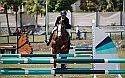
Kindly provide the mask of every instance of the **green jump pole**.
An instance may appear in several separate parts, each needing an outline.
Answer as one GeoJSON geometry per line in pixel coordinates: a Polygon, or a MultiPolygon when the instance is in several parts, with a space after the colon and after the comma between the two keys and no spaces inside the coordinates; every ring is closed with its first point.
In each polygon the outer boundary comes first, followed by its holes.
{"type": "Polygon", "coordinates": [[[92,54],[0,54],[0,57],[88,57],[92,56],[92,54]]]}
{"type": "Polygon", "coordinates": [[[55,69],[21,69],[17,68],[19,69],[14,68],[16,69],[12,69],[2,68],[4,69],[0,69],[0,74],[3,75],[41,75],[45,74],[43,75],[54,74],[125,74],[125,70],[94,70],[80,69],[63,69],[59,68],[55,69]]]}
{"type": "Polygon", "coordinates": [[[1,60],[0,58],[0,63],[3,64],[16,64],[20,63],[31,64],[50,64],[57,63],[66,64],[64,63],[68,64],[79,63],[77,64],[90,63],[125,63],[125,59],[50,59],[36,58],[18,58],[14,59],[16,58],[12,58],[6,59],[8,58],[2,58],[1,60]]]}

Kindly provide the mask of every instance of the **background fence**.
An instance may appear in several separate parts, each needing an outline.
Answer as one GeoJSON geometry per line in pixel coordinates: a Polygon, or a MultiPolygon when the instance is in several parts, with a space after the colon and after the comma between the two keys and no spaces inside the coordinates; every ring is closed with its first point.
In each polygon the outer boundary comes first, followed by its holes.
{"type": "MultiPolygon", "coordinates": [[[[76,25],[83,26],[92,26],[92,20],[94,19],[96,22],[96,26],[102,26],[113,25],[117,25],[124,26],[125,24],[125,13],[123,12],[98,12],[88,13],[84,13],[78,12],[80,13],[72,12],[68,12],[67,15],[68,19],[69,17],[69,22],[70,22],[72,26],[78,26],[76,25]]],[[[35,25],[35,18],[32,16],[28,15],[24,13],[22,16],[22,25],[35,25]]],[[[60,15],[60,13],[50,13],[52,12],[48,13],[49,19],[48,18],[49,23],[49,27],[54,26],[55,20],[56,22],[56,17],[60,15]]],[[[15,20],[16,15],[14,14],[8,14],[9,23],[10,27],[16,27],[16,18],[15,20]]],[[[6,19],[6,15],[4,14],[0,14],[0,27],[7,27],[6,19]]],[[[38,25],[43,26],[45,26],[45,16],[38,15],[38,25]]],[[[18,28],[20,25],[20,16],[18,13],[18,20],[17,18],[18,28]]]]}
{"type": "MultiPolygon", "coordinates": [[[[115,25],[119,25],[124,26],[125,24],[125,13],[123,12],[98,12],[88,13],[84,13],[78,12],[80,13],[73,12],[69,12],[68,11],[67,16],[69,19],[70,24],[73,26],[78,26],[76,25],[83,26],[92,26],[92,20],[94,19],[96,22],[96,26],[100,26],[115,25]]],[[[35,18],[32,16],[30,16],[24,13],[22,16],[22,25],[35,25],[35,18]]],[[[57,16],[61,15],[59,14],[61,13],[50,13],[52,12],[48,13],[49,19],[48,18],[49,26],[54,26],[54,24],[56,20],[57,16]]],[[[9,18],[8,16],[10,27],[16,27],[16,21],[15,16],[17,15],[13,14],[8,14],[9,18]]],[[[1,27],[7,27],[6,20],[6,15],[4,14],[0,14],[0,17],[1,27]]],[[[38,15],[38,25],[43,26],[45,26],[45,16],[38,15]]],[[[21,24],[20,23],[20,16],[18,13],[18,20],[17,18],[18,28],[21,24]]]]}
{"type": "MultiPolygon", "coordinates": [[[[110,27],[105,27],[107,26],[103,27],[100,27],[100,28],[105,30],[106,33],[114,40],[120,40],[118,39],[124,40],[125,38],[125,30],[124,32],[125,28],[121,26],[113,26],[112,29],[110,25],[110,27]]],[[[84,26],[79,26],[80,33],[80,37],[79,40],[92,40],[92,31],[90,26],[87,27],[87,26],[82,27],[84,26]]],[[[5,44],[12,43],[16,43],[17,41],[17,37],[16,36],[2,35],[0,36],[0,40],[1,42],[0,43],[3,44],[4,43],[5,44]]],[[[40,43],[44,41],[45,39],[45,34],[41,35],[36,35],[32,34],[31,36],[29,33],[28,38],[29,36],[29,41],[32,43],[40,43]]],[[[75,30],[72,30],[71,33],[71,40],[76,40],[76,36],[77,38],[75,30]]],[[[15,30],[17,28],[13,27],[12,26],[11,30],[15,30]]],[[[7,30],[7,27],[2,28],[5,30],[7,30]]]]}
{"type": "MultiPolygon", "coordinates": [[[[105,32],[109,34],[109,36],[113,39],[124,39],[125,37],[125,13],[121,12],[103,12],[105,13],[100,12],[86,13],[81,13],[69,12],[68,11],[67,16],[69,19],[70,23],[72,26],[72,38],[70,39],[76,39],[76,34],[75,32],[76,26],[79,26],[80,34],[80,39],[89,40],[93,39],[91,37],[91,32],[92,20],[95,20],[95,26],[97,26],[102,29],[104,29],[105,32]]],[[[8,30],[6,21],[6,17],[5,14],[0,14],[0,34],[8,34],[8,30]]],[[[22,25],[35,25],[35,20],[33,16],[28,16],[30,15],[23,14],[22,17],[22,25]]],[[[49,17],[48,22],[49,20],[49,27],[48,29],[50,33],[52,29],[56,20],[56,17],[60,15],[60,13],[48,13],[49,17]]],[[[15,14],[9,14],[9,23],[11,32],[14,33],[16,30],[16,25],[15,14]]],[[[31,35],[29,36],[30,42],[43,42],[45,39],[45,35],[31,35]]],[[[0,36],[0,39],[3,40],[5,40],[1,42],[1,43],[5,41],[5,43],[15,43],[16,40],[16,37],[14,36],[7,36],[3,35],[5,36],[0,36]],[[12,41],[13,38],[15,41],[12,41]]],[[[45,27],[45,16],[38,15],[38,25],[40,25],[42,29],[42,31],[46,32],[45,27]]],[[[17,27],[20,27],[20,18],[18,13],[18,17],[17,24],[18,22],[17,26],[18,25],[17,27]]]]}

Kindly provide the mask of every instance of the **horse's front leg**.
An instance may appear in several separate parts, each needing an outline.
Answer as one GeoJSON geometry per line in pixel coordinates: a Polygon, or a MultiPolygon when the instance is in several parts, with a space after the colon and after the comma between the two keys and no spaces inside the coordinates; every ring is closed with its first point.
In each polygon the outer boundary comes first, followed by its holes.
{"type": "Polygon", "coordinates": [[[63,44],[63,46],[61,48],[62,52],[63,50],[65,54],[68,54],[70,52],[68,51],[70,48],[70,41],[66,42],[68,43],[63,44]],[[66,50],[67,50],[67,51],[66,52],[66,50]]]}
{"type": "MultiPolygon", "coordinates": [[[[54,67],[56,70],[56,63],[54,63],[54,67]]],[[[57,59],[57,57],[52,57],[55,59],[57,59]]]]}
{"type": "MultiPolygon", "coordinates": [[[[54,63],[54,69],[56,69],[56,63],[54,63]]],[[[55,59],[57,59],[57,57],[52,57],[55,59]]],[[[54,74],[54,78],[56,75],[57,74],[54,74]]]]}
{"type": "MultiPolygon", "coordinates": [[[[53,49],[53,54],[56,54],[56,49],[53,49]]],[[[57,59],[56,55],[55,57],[54,55],[53,59],[57,59]]],[[[56,63],[54,63],[54,68],[56,68],[56,63]]]]}
{"type": "MultiPolygon", "coordinates": [[[[66,68],[66,64],[61,64],[61,68],[66,68]]],[[[61,57],[61,59],[67,59],[67,57],[61,57]]]]}
{"type": "MultiPolygon", "coordinates": [[[[56,54],[56,50],[54,46],[51,48],[51,53],[54,54],[56,54]]],[[[55,70],[56,68],[56,63],[53,64],[54,68],[55,70]]],[[[53,59],[57,59],[56,55],[54,58],[53,56],[53,59]]],[[[54,74],[54,78],[55,78],[56,74],[54,74]]]]}

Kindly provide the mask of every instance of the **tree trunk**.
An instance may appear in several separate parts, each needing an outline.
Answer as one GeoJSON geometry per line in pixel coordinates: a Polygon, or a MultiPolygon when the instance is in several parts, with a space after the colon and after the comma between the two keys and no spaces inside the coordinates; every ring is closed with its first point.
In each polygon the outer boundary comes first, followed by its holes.
{"type": "Polygon", "coordinates": [[[38,24],[37,26],[38,22],[37,24],[38,20],[38,14],[36,14],[35,17],[35,30],[37,33],[37,28],[38,24]]]}
{"type": "Polygon", "coordinates": [[[80,2],[80,6],[79,6],[81,10],[86,10],[87,8],[87,2],[86,1],[88,0],[81,0],[80,2]]]}
{"type": "Polygon", "coordinates": [[[8,29],[8,34],[11,35],[10,27],[9,26],[9,22],[7,10],[7,5],[5,5],[5,10],[7,23],[8,29]]]}
{"type": "MultiPolygon", "coordinates": [[[[21,32],[25,30],[23,30],[22,18],[22,5],[20,5],[20,26],[21,32]]],[[[22,2],[22,0],[21,0],[21,4],[22,2]]]]}
{"type": "Polygon", "coordinates": [[[16,18],[15,16],[16,22],[16,29],[17,27],[17,10],[16,13],[16,18]]]}

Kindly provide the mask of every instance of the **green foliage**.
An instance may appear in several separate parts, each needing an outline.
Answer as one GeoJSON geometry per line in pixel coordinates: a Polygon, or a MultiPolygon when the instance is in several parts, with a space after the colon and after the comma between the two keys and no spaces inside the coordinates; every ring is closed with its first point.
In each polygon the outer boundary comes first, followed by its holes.
{"type": "Polygon", "coordinates": [[[81,0],[80,7],[80,9],[86,12],[86,11],[89,12],[97,11],[102,12],[111,12],[122,11],[123,8],[122,7],[123,3],[122,5],[122,0],[81,0]]]}
{"type": "Polygon", "coordinates": [[[44,5],[41,7],[39,7],[40,0],[26,0],[25,3],[26,13],[31,15],[35,16],[35,28],[37,28],[37,26],[38,22],[37,24],[38,18],[38,14],[42,14],[40,15],[45,14],[45,5],[44,5]]]}
{"type": "Polygon", "coordinates": [[[45,6],[44,5],[41,7],[39,7],[40,0],[26,0],[26,5],[25,6],[27,15],[28,14],[34,15],[37,14],[37,15],[41,13],[45,13],[45,6]]]}
{"type": "Polygon", "coordinates": [[[9,9],[13,9],[13,11],[18,11],[18,6],[20,6],[22,2],[20,1],[22,0],[0,0],[1,5],[5,7],[6,4],[6,8],[9,9]]]}
{"type": "Polygon", "coordinates": [[[13,9],[13,11],[16,11],[16,14],[18,10],[18,6],[20,6],[22,2],[22,0],[0,0],[1,5],[5,8],[6,17],[7,21],[8,31],[9,36],[11,33],[9,25],[9,21],[8,16],[7,9],[13,9]]]}
{"type": "Polygon", "coordinates": [[[72,11],[71,3],[72,5],[74,3],[78,0],[50,0],[49,3],[49,9],[48,7],[49,12],[53,12],[58,11],[56,12],[64,10],[68,10],[72,11]]]}

